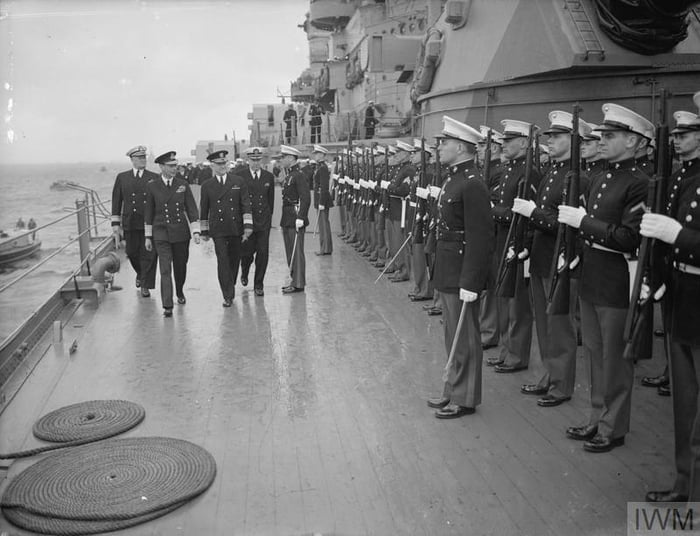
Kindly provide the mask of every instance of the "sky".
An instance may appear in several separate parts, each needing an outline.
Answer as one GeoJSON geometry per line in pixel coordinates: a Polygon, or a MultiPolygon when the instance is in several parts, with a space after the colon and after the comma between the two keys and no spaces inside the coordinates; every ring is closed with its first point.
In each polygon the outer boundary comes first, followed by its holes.
{"type": "Polygon", "coordinates": [[[288,95],[289,85],[308,65],[308,47],[304,31],[296,26],[304,21],[310,0],[212,0],[190,1],[164,0],[0,0],[0,67],[3,115],[0,163],[103,162],[118,161],[131,146],[143,144],[158,154],[173,149],[181,156],[188,156],[198,140],[231,138],[248,139],[248,116],[253,104],[279,103],[278,90],[288,95]]]}

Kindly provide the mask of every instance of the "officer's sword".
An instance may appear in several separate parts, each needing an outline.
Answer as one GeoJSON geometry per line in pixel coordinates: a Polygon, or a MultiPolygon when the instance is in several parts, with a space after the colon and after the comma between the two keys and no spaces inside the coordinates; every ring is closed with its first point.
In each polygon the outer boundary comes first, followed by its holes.
{"type": "Polygon", "coordinates": [[[297,242],[299,234],[299,230],[297,229],[296,228],[295,238],[294,240],[292,254],[290,258],[289,271],[289,277],[292,278],[292,270],[293,270],[295,254],[297,246],[297,242]]]}
{"type": "Polygon", "coordinates": [[[317,216],[314,228],[313,235],[315,237],[317,233],[318,225],[320,214],[320,210],[321,209],[317,208],[317,216]]]}
{"type": "Polygon", "coordinates": [[[409,233],[406,239],[392,259],[387,263],[384,269],[377,278],[374,283],[376,284],[381,278],[392,264],[406,245],[407,245],[409,241],[412,237],[412,232],[409,233]]]}
{"type": "Polygon", "coordinates": [[[447,363],[446,363],[443,375],[443,382],[447,382],[449,377],[449,372],[453,364],[459,337],[463,324],[466,313],[467,306],[467,302],[463,300],[462,304],[456,330],[453,339],[450,352],[447,363]]]}

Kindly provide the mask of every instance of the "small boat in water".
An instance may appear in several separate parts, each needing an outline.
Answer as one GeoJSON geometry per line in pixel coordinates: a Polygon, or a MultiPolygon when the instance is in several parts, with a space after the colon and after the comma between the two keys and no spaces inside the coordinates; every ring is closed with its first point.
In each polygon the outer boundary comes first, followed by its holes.
{"type": "Polygon", "coordinates": [[[36,239],[35,233],[24,234],[10,233],[4,231],[0,231],[0,267],[30,256],[37,252],[41,247],[41,241],[36,239]]]}

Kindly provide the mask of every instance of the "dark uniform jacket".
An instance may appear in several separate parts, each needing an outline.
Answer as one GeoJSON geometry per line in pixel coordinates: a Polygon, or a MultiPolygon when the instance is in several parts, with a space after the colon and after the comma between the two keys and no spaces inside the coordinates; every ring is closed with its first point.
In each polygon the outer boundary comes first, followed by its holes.
{"type": "Polygon", "coordinates": [[[413,177],[416,173],[416,169],[414,165],[410,163],[405,163],[399,168],[397,173],[393,175],[387,190],[390,197],[389,210],[389,219],[393,221],[401,221],[402,201],[410,194],[410,181],[405,180],[413,177]]]}
{"type": "Polygon", "coordinates": [[[274,209],[275,188],[274,175],[270,172],[261,168],[259,171],[259,180],[255,180],[250,168],[246,167],[240,175],[245,181],[251,200],[251,207],[253,218],[253,230],[257,232],[271,229],[273,207],[274,209]]]}
{"type": "Polygon", "coordinates": [[[236,236],[242,235],[244,227],[252,228],[251,202],[248,188],[243,178],[229,172],[225,177],[223,186],[216,177],[204,183],[201,188],[200,209],[200,222],[202,234],[207,234],[214,238],[236,236]]]}
{"type": "Polygon", "coordinates": [[[295,223],[296,219],[303,219],[305,227],[309,225],[308,216],[308,212],[310,205],[310,193],[308,183],[306,179],[301,172],[298,165],[295,165],[290,168],[282,186],[282,214],[280,224],[281,227],[295,227],[295,223]]]}
{"type": "Polygon", "coordinates": [[[147,200],[147,185],[150,180],[160,178],[157,174],[147,170],[143,170],[143,176],[139,179],[134,178],[134,169],[117,174],[112,193],[112,225],[120,224],[125,231],[144,230],[144,213],[147,200]]]}
{"type": "MultiPolygon", "coordinates": [[[[503,173],[503,164],[498,160],[491,160],[490,165],[490,169],[488,181],[486,185],[490,192],[491,200],[495,205],[498,201],[500,196],[500,185],[503,173]]],[[[482,170],[482,176],[485,176],[482,170]]]]}
{"type": "Polygon", "coordinates": [[[145,237],[152,236],[154,240],[168,241],[172,243],[188,241],[191,235],[189,223],[199,222],[199,215],[194,197],[188,183],[183,179],[174,178],[169,189],[165,184],[161,176],[148,182],[148,193],[145,211],[145,237]]]}
{"type": "Polygon", "coordinates": [[[478,293],[486,288],[494,249],[494,230],[488,189],[480,177],[473,160],[451,166],[448,177],[443,185],[437,204],[437,242],[433,281],[436,289],[441,292],[458,293],[460,288],[478,293]]]}
{"type": "MultiPolygon", "coordinates": [[[[563,189],[566,175],[570,170],[571,160],[552,162],[547,173],[541,181],[535,201],[536,207],[531,215],[529,223],[532,234],[532,241],[530,249],[530,272],[538,277],[548,278],[551,274],[552,263],[555,253],[556,239],[559,227],[558,218],[558,206],[565,203],[563,196],[563,189]]],[[[580,177],[579,191],[585,198],[588,190],[588,178],[582,173],[580,177]]]]}
{"type": "Polygon", "coordinates": [[[671,259],[675,267],[671,281],[670,304],[670,332],[672,341],[696,347],[700,346],[700,274],[687,272],[689,271],[700,271],[700,159],[695,159],[683,162],[680,168],[672,176],[674,183],[678,185],[674,199],[671,203],[671,211],[669,215],[681,223],[683,227],[671,249],[671,259]]]}
{"type": "Polygon", "coordinates": [[[314,208],[318,208],[320,204],[329,209],[333,204],[329,189],[330,177],[330,173],[325,161],[317,164],[313,177],[314,193],[314,208]]]}
{"type": "Polygon", "coordinates": [[[620,308],[626,308],[629,303],[629,268],[624,254],[633,254],[640,243],[639,229],[648,188],[648,177],[637,167],[633,158],[620,162],[609,164],[607,172],[597,176],[595,182],[591,184],[587,204],[587,214],[582,220],[579,233],[585,242],[583,254],[580,287],[580,297],[596,305],[620,308]],[[601,246],[614,251],[603,250],[594,246],[601,246]]]}

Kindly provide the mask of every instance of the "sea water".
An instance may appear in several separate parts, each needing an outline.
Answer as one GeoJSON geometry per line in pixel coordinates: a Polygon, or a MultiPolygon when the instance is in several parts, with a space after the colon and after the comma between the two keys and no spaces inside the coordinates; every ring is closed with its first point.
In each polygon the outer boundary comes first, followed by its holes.
{"type": "MultiPolygon", "coordinates": [[[[117,172],[130,169],[128,163],[77,163],[73,164],[52,164],[0,165],[0,230],[14,230],[17,220],[21,217],[26,224],[32,217],[40,227],[76,209],[76,200],[85,199],[85,194],[74,190],[53,190],[52,185],[58,181],[71,181],[96,191],[107,212],[111,212],[111,192],[117,172]]],[[[53,294],[78,266],[80,261],[78,241],[76,241],[30,275],[0,294],[0,342],[12,332],[53,294]]],[[[37,239],[43,243],[40,252],[34,256],[16,262],[10,266],[0,267],[0,288],[77,236],[77,216],[73,215],[37,233],[37,239]]],[[[107,219],[98,229],[98,235],[107,236],[111,231],[109,223],[107,219]]]]}

